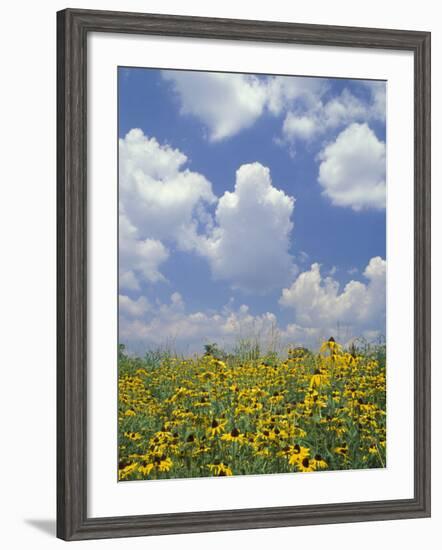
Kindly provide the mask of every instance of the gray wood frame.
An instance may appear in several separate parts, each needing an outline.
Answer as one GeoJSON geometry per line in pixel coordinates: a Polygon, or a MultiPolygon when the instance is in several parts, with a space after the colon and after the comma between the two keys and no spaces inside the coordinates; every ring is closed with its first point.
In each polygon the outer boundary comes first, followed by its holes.
{"type": "Polygon", "coordinates": [[[424,32],[192,17],[67,9],[57,13],[57,253],[57,502],[57,536],[66,540],[73,540],[291,526],[301,525],[426,517],[430,516],[430,32],[424,32]],[[414,431],[414,498],[402,500],[200,512],[93,518],[87,518],[87,375],[87,146],[87,34],[93,32],[130,33],[204,38],[387,49],[412,51],[414,55],[415,128],[414,164],[415,282],[414,345],[415,420],[414,431]]]}

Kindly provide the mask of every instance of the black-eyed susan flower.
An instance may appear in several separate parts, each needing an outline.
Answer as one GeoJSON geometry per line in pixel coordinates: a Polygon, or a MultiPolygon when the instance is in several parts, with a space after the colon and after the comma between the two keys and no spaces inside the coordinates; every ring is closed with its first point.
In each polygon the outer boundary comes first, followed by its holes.
{"type": "Polygon", "coordinates": [[[310,380],[310,382],[309,387],[315,389],[320,387],[323,379],[323,375],[322,375],[320,370],[316,369],[310,380]]]}
{"type": "Polygon", "coordinates": [[[327,469],[328,468],[328,464],[320,454],[316,454],[312,460],[311,460],[313,467],[317,470],[323,469],[327,469]]]}
{"type": "Polygon", "coordinates": [[[336,354],[342,351],[342,347],[335,341],[334,337],[330,337],[329,340],[323,343],[320,348],[320,353],[328,352],[332,355],[336,354]]]}
{"type": "Polygon", "coordinates": [[[129,439],[133,441],[136,441],[141,439],[142,437],[142,435],[138,432],[124,432],[124,436],[129,439]]]}
{"type": "Polygon", "coordinates": [[[242,442],[244,439],[244,434],[241,434],[239,430],[235,427],[229,433],[225,434],[221,437],[222,440],[232,442],[242,442]]]}
{"type": "Polygon", "coordinates": [[[298,470],[302,472],[310,472],[315,471],[315,467],[313,462],[314,461],[305,456],[302,461],[296,464],[298,470]]]}
{"type": "Polygon", "coordinates": [[[232,476],[233,474],[232,470],[231,469],[228,465],[227,463],[220,462],[218,461],[213,462],[215,463],[209,464],[207,466],[213,474],[213,475],[218,476],[232,476]]]}
{"type": "Polygon", "coordinates": [[[127,462],[120,462],[119,467],[118,474],[119,480],[123,480],[127,478],[130,474],[136,470],[138,466],[138,462],[125,463],[127,462]]]}
{"type": "Polygon", "coordinates": [[[208,434],[213,437],[213,436],[221,434],[224,430],[227,422],[223,419],[213,419],[208,430],[208,434]]]}
{"type": "Polygon", "coordinates": [[[154,468],[154,466],[153,462],[151,462],[143,461],[138,467],[138,471],[144,476],[148,476],[154,468]]]}
{"type": "Polygon", "coordinates": [[[170,470],[173,465],[173,463],[171,459],[165,455],[163,454],[164,455],[154,457],[153,461],[154,467],[160,471],[161,472],[166,472],[170,470]]]}
{"type": "Polygon", "coordinates": [[[303,461],[303,460],[309,456],[310,452],[308,448],[298,445],[300,444],[295,444],[292,448],[291,446],[287,455],[290,459],[288,461],[290,465],[296,465],[303,461]]]}
{"type": "Polygon", "coordinates": [[[376,444],[374,443],[372,443],[369,447],[368,452],[371,454],[376,454],[378,453],[378,449],[376,444]]]}
{"type": "Polygon", "coordinates": [[[344,444],[344,445],[334,448],[334,452],[342,456],[347,457],[348,453],[348,448],[347,444],[344,444]]]}

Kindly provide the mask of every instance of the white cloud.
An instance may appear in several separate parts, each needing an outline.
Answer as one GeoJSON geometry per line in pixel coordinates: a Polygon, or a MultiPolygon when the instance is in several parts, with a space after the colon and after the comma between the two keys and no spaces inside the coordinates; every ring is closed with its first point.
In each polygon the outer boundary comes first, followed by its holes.
{"type": "Polygon", "coordinates": [[[130,298],[129,296],[120,294],[119,297],[119,313],[124,316],[133,317],[142,317],[150,309],[150,305],[147,299],[143,296],[138,297],[136,300],[130,298]]]}
{"type": "Polygon", "coordinates": [[[364,272],[367,283],[351,280],[341,291],[337,281],[330,276],[323,278],[320,272],[320,266],[316,263],[312,264],[311,269],[300,274],[289,288],[283,289],[280,301],[281,305],[293,310],[296,326],[305,328],[312,327],[327,334],[336,334],[337,325],[345,325],[352,336],[359,336],[367,331],[384,330],[386,301],[386,261],[378,257],[374,257],[369,262],[364,272]]]}
{"type": "Polygon", "coordinates": [[[318,264],[313,264],[310,270],[299,275],[290,287],[283,290],[280,303],[293,312],[293,321],[284,326],[278,323],[277,316],[270,311],[255,316],[245,304],[235,307],[233,299],[219,311],[209,310],[189,312],[181,295],[176,292],[172,293],[168,302],[151,304],[144,298],[133,299],[124,295],[120,295],[120,341],[129,345],[130,349],[141,352],[166,345],[182,353],[201,352],[204,344],[215,342],[225,349],[230,349],[241,340],[260,342],[264,349],[283,349],[288,345],[306,345],[314,349],[332,334],[345,343],[353,338],[363,336],[371,340],[385,332],[385,288],[386,262],[379,257],[373,257],[363,272],[367,282],[350,281],[342,290],[332,277],[322,278],[318,264]]]}
{"type": "MultiPolygon", "coordinates": [[[[271,76],[184,71],[162,71],[163,78],[172,83],[174,89],[179,99],[181,113],[194,116],[203,124],[208,133],[209,140],[215,142],[231,137],[254,124],[258,118],[267,113],[273,116],[284,116],[280,137],[275,136],[274,142],[288,147],[289,154],[294,157],[296,153],[296,141],[309,142],[355,122],[364,123],[371,121],[385,121],[386,109],[386,82],[368,81],[358,81],[351,91],[345,87],[338,96],[328,97],[329,87],[328,79],[299,77],[271,76]]],[[[357,201],[350,201],[350,205],[357,209],[368,207],[382,208],[382,181],[376,192],[379,196],[375,199],[372,195],[364,205],[358,194],[357,201]]],[[[338,196],[333,202],[337,204],[348,205],[345,200],[338,196]]]]}
{"type": "Polygon", "coordinates": [[[266,85],[267,103],[268,110],[274,115],[279,115],[295,103],[299,106],[307,110],[312,109],[316,106],[320,98],[328,89],[327,80],[319,78],[275,76],[277,77],[268,77],[265,81],[266,85]]]}
{"type": "Polygon", "coordinates": [[[210,183],[200,174],[182,168],[187,159],[180,151],[161,145],[153,138],[147,138],[139,129],[133,129],[120,142],[120,286],[127,289],[139,289],[139,277],[152,283],[164,280],[160,267],[169,257],[169,247],[175,246],[184,251],[196,251],[209,261],[214,278],[227,281],[234,287],[249,291],[264,292],[286,283],[293,271],[293,263],[289,251],[294,199],[272,185],[269,169],[258,163],[244,165],[238,168],[234,192],[227,192],[218,200],[214,220],[206,207],[217,202],[210,183]]]}
{"type": "Polygon", "coordinates": [[[269,169],[257,163],[242,165],[237,171],[234,192],[226,192],[219,200],[215,215],[216,224],[209,236],[198,240],[197,250],[209,260],[213,275],[217,279],[229,281],[234,287],[247,291],[264,292],[286,283],[288,278],[293,274],[293,260],[289,253],[290,237],[293,226],[291,219],[294,207],[294,199],[272,185],[269,169]]]}
{"type": "Polygon", "coordinates": [[[386,202],[386,150],[385,143],[377,138],[367,124],[353,123],[340,133],[334,142],[327,145],[320,153],[319,182],[323,188],[323,194],[329,198],[334,205],[339,206],[350,207],[356,211],[364,209],[384,209],[386,202]]]}
{"type": "Polygon", "coordinates": [[[344,89],[339,96],[332,98],[323,106],[324,116],[324,120],[327,127],[332,128],[342,125],[348,124],[350,122],[370,119],[374,117],[373,107],[372,104],[362,100],[351,93],[348,89],[344,89]]]}
{"type": "Polygon", "coordinates": [[[242,338],[256,339],[265,345],[271,343],[277,319],[273,313],[266,313],[255,316],[250,313],[246,304],[234,309],[231,303],[220,311],[204,312],[199,311],[191,313],[187,312],[182,298],[177,292],[171,295],[169,303],[158,304],[154,307],[146,308],[144,317],[138,315],[138,307],[132,303],[127,307],[127,299],[124,304],[126,308],[135,309],[136,314],[122,316],[120,320],[119,335],[120,341],[135,349],[140,345],[142,350],[168,345],[179,351],[186,352],[196,351],[201,352],[204,344],[215,342],[222,346],[230,348],[242,338]]]}
{"type": "Polygon", "coordinates": [[[120,288],[135,290],[139,289],[139,285],[138,276],[151,283],[154,283],[165,280],[159,269],[161,265],[169,258],[169,250],[158,240],[148,238],[144,239],[140,238],[138,230],[132,225],[124,214],[120,212],[119,219],[119,282],[120,288]]]}
{"type": "Polygon", "coordinates": [[[296,101],[307,108],[311,108],[318,98],[327,88],[326,81],[322,79],[300,77],[260,76],[242,74],[181,71],[162,71],[163,78],[171,82],[180,102],[180,110],[182,114],[194,116],[202,122],[208,131],[209,140],[215,142],[228,138],[253,125],[266,111],[277,117],[296,101]]]}
{"type": "Polygon", "coordinates": [[[185,249],[188,245],[185,236],[192,237],[197,233],[198,224],[210,224],[210,218],[205,209],[205,205],[217,202],[212,192],[211,185],[202,175],[184,168],[188,158],[181,152],[166,145],[160,145],[155,138],[147,138],[140,129],[132,129],[119,143],[119,187],[120,233],[119,237],[120,261],[120,283],[122,287],[130,289],[139,288],[139,277],[152,283],[165,279],[158,268],[169,258],[168,242],[185,249]]]}
{"type": "Polygon", "coordinates": [[[385,120],[386,116],[386,92],[387,90],[385,81],[364,81],[364,85],[370,90],[372,101],[372,109],[373,117],[381,120],[385,120]]]}
{"type": "Polygon", "coordinates": [[[188,158],[178,150],[165,145],[160,145],[155,138],[147,138],[140,129],[132,129],[124,139],[120,139],[120,207],[131,222],[137,229],[141,236],[163,240],[179,240],[180,232],[194,226],[200,206],[215,202],[216,198],[212,192],[210,182],[203,176],[184,167],[188,158]]]}
{"type": "Polygon", "coordinates": [[[287,283],[295,268],[289,252],[294,199],[272,185],[269,169],[258,163],[243,165],[237,171],[234,191],[225,193],[219,200],[213,195],[210,184],[202,175],[182,168],[187,159],[180,151],[161,145],[153,138],[147,138],[141,130],[133,129],[120,142],[120,286],[129,290],[139,289],[140,279],[153,283],[164,280],[160,268],[170,255],[169,248],[177,247],[183,251],[196,252],[208,260],[214,278],[229,282],[233,287],[248,291],[264,292],[287,283]],[[217,202],[214,219],[206,207],[217,202]]]}
{"type": "Polygon", "coordinates": [[[368,100],[355,95],[346,88],[337,96],[325,101],[316,95],[316,101],[312,101],[304,106],[295,103],[287,112],[283,123],[282,134],[286,142],[292,143],[298,139],[308,141],[331,130],[342,127],[354,122],[364,122],[372,120],[385,121],[385,82],[367,82],[363,83],[364,88],[368,89],[370,96],[368,100]]]}
{"type": "Polygon", "coordinates": [[[280,339],[283,344],[288,344],[291,346],[305,346],[311,349],[317,350],[323,342],[330,337],[330,334],[322,328],[314,327],[305,327],[295,323],[290,323],[280,331],[280,339]]]}
{"type": "Polygon", "coordinates": [[[171,83],[179,101],[181,114],[194,116],[203,124],[208,133],[209,140],[215,142],[231,137],[254,124],[258,118],[267,113],[273,116],[284,115],[282,130],[282,138],[276,138],[277,141],[288,144],[291,151],[296,140],[309,141],[334,129],[338,129],[353,122],[365,122],[373,120],[385,121],[385,102],[386,86],[385,82],[369,81],[355,81],[357,95],[345,87],[338,96],[328,98],[329,87],[328,79],[318,78],[279,76],[258,76],[245,74],[166,70],[162,72],[163,78],[171,83]]]}
{"type": "Polygon", "coordinates": [[[313,117],[304,115],[298,116],[291,112],[288,112],[284,120],[282,132],[285,137],[289,139],[300,138],[306,140],[311,139],[318,131],[318,122],[313,117]]]}
{"type": "Polygon", "coordinates": [[[173,83],[174,89],[179,96],[182,114],[189,114],[195,116],[208,128],[210,141],[218,141],[231,136],[243,129],[251,126],[262,113],[266,102],[266,87],[256,76],[250,75],[184,71],[163,71],[163,77],[173,83]]]}

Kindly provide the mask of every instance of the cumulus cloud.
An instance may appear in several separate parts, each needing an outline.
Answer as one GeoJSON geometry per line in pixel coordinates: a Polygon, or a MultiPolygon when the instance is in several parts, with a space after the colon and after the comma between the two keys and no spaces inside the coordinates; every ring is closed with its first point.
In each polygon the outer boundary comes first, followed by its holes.
{"type": "Polygon", "coordinates": [[[214,342],[227,349],[231,349],[240,339],[260,342],[264,349],[283,349],[288,345],[306,345],[315,349],[332,334],[344,343],[356,337],[363,336],[371,340],[385,333],[386,292],[385,287],[386,263],[381,257],[375,257],[370,260],[363,273],[366,282],[351,280],[342,290],[332,276],[322,277],[319,264],[313,264],[309,270],[300,274],[290,287],[284,289],[279,303],[293,313],[293,319],[284,326],[278,323],[277,315],[271,311],[260,314],[253,314],[247,305],[235,306],[233,299],[224,307],[218,310],[189,311],[181,295],[177,292],[172,293],[168,301],[151,303],[142,297],[135,299],[120,294],[120,341],[136,352],[167,345],[179,352],[187,353],[201,351],[204,344],[214,342]]]}
{"type": "Polygon", "coordinates": [[[297,140],[309,141],[333,129],[338,129],[353,122],[360,122],[374,120],[385,121],[385,100],[386,86],[385,82],[369,81],[354,81],[358,95],[346,88],[337,96],[329,97],[329,84],[327,79],[318,78],[280,76],[261,76],[233,73],[222,73],[190,71],[174,71],[166,70],[162,72],[163,78],[171,84],[179,101],[180,112],[185,115],[190,115],[198,119],[207,131],[209,140],[215,142],[231,137],[254,124],[258,118],[267,113],[273,116],[284,116],[281,142],[292,144],[297,140]]]}
{"type": "Polygon", "coordinates": [[[177,351],[186,352],[201,351],[205,343],[215,342],[230,349],[241,338],[257,339],[264,345],[269,342],[277,321],[274,313],[265,313],[261,315],[252,315],[245,304],[235,308],[230,303],[220,311],[204,311],[188,312],[181,296],[177,293],[172,293],[169,302],[158,304],[145,308],[142,315],[138,314],[140,309],[137,302],[124,299],[125,314],[120,318],[119,337],[121,342],[129,344],[129,348],[148,349],[166,345],[173,346],[177,351]]]}
{"type": "Polygon", "coordinates": [[[147,299],[143,296],[138,297],[137,299],[133,299],[126,295],[119,294],[119,313],[124,316],[133,317],[142,317],[150,309],[150,305],[147,299]]]}
{"type": "Polygon", "coordinates": [[[119,221],[119,284],[120,288],[132,290],[137,290],[140,288],[139,279],[140,278],[150,283],[154,283],[166,280],[160,271],[160,266],[169,258],[169,250],[158,240],[147,238],[141,238],[136,227],[132,225],[124,213],[120,212],[119,221]]]}
{"type": "Polygon", "coordinates": [[[211,185],[202,175],[182,168],[188,159],[180,151],[161,145],[153,138],[147,138],[141,130],[133,129],[120,142],[120,283],[123,289],[139,289],[139,277],[152,283],[164,280],[160,268],[170,255],[168,246],[176,246],[182,250],[196,252],[208,259],[214,278],[228,281],[232,286],[246,290],[263,292],[282,284],[293,269],[292,259],[288,252],[292,227],[291,217],[295,200],[272,185],[269,169],[257,163],[242,166],[238,169],[234,191],[225,193],[218,201],[212,192],[211,185]],[[215,218],[211,216],[206,207],[217,202],[215,218]]]}
{"type": "Polygon", "coordinates": [[[243,165],[237,170],[234,191],[228,191],[218,200],[212,192],[211,184],[201,175],[184,168],[187,158],[180,151],[161,145],[153,138],[146,137],[141,130],[133,129],[120,142],[120,232],[119,236],[120,256],[120,285],[122,289],[135,290],[140,289],[140,279],[152,283],[166,280],[160,270],[170,255],[170,249],[175,247],[183,251],[197,253],[208,260],[214,279],[227,281],[232,287],[251,292],[264,292],[287,283],[287,279],[293,274],[293,260],[289,253],[294,199],[272,185],[269,169],[258,163],[243,165]],[[214,217],[208,210],[216,204],[214,217]]]}
{"type": "Polygon", "coordinates": [[[207,127],[210,141],[218,141],[231,136],[243,129],[251,126],[262,113],[266,102],[266,89],[264,85],[257,77],[252,75],[182,71],[163,71],[163,77],[172,83],[175,91],[179,97],[181,113],[195,116],[207,127]]]}
{"type": "Polygon", "coordinates": [[[334,205],[339,206],[350,207],[356,211],[364,209],[384,209],[386,204],[386,147],[384,142],[379,140],[367,124],[353,123],[340,133],[334,142],[327,145],[320,153],[319,182],[323,188],[323,194],[329,198],[334,205]]]}
{"type": "Polygon", "coordinates": [[[252,292],[265,292],[286,283],[294,268],[293,259],[289,253],[290,237],[293,226],[291,218],[294,210],[294,199],[272,185],[269,168],[257,163],[243,165],[237,170],[234,191],[224,193],[217,205],[215,216],[215,225],[209,236],[198,241],[197,250],[209,260],[213,275],[217,279],[229,281],[233,287],[252,292]]]}
{"type": "Polygon", "coordinates": [[[300,105],[296,104],[287,111],[283,124],[282,133],[284,139],[290,143],[299,140],[309,141],[332,130],[341,128],[351,123],[375,120],[385,121],[385,82],[364,82],[362,86],[368,90],[369,98],[357,96],[345,87],[340,94],[325,101],[320,97],[308,104],[300,105]]]}
{"type": "Polygon", "coordinates": [[[363,83],[369,90],[371,94],[371,110],[373,118],[385,121],[386,115],[386,97],[387,85],[385,81],[364,81],[363,83]]]}
{"type": "Polygon", "coordinates": [[[268,77],[264,80],[266,89],[266,104],[270,113],[277,116],[284,112],[296,103],[298,107],[307,110],[314,109],[322,95],[327,92],[328,88],[327,79],[318,78],[277,76],[275,77],[268,77]]]}
{"type": "Polygon", "coordinates": [[[120,283],[124,288],[133,289],[139,288],[139,278],[152,283],[165,280],[159,269],[169,256],[168,244],[172,244],[184,249],[188,246],[188,239],[197,234],[199,224],[205,225],[211,221],[204,206],[217,202],[209,181],[203,176],[184,167],[188,159],[182,152],[167,145],[160,145],[155,138],[147,138],[140,129],[132,129],[119,143],[119,217],[120,283]]]}
{"type": "Polygon", "coordinates": [[[289,288],[284,288],[279,302],[283,306],[292,309],[295,317],[295,327],[307,328],[311,327],[325,334],[335,334],[337,325],[345,325],[353,336],[359,336],[370,331],[379,331],[384,332],[385,322],[386,294],[386,261],[379,257],[374,257],[369,262],[364,271],[363,275],[367,279],[366,283],[352,280],[341,290],[338,282],[330,276],[322,277],[319,264],[313,263],[310,270],[300,274],[289,288]]]}
{"type": "Polygon", "coordinates": [[[207,128],[209,140],[215,142],[232,136],[254,124],[256,120],[266,112],[278,116],[296,101],[306,108],[312,108],[318,97],[327,87],[325,79],[299,77],[263,76],[259,77],[247,74],[181,71],[167,71],[162,72],[163,78],[171,83],[180,103],[181,114],[195,116],[207,128]]]}
{"type": "Polygon", "coordinates": [[[209,181],[202,175],[185,168],[187,157],[181,152],[166,145],[160,145],[155,138],[147,138],[140,129],[132,129],[124,139],[120,139],[120,207],[133,225],[142,233],[151,238],[163,240],[179,240],[180,231],[193,227],[203,204],[210,204],[216,201],[209,181]]]}
{"type": "Polygon", "coordinates": [[[311,349],[318,349],[322,343],[324,341],[330,337],[330,333],[322,327],[306,327],[296,323],[289,323],[286,327],[280,328],[279,333],[280,342],[281,342],[283,346],[305,346],[311,349]]]}
{"type": "Polygon", "coordinates": [[[291,112],[288,112],[283,123],[283,134],[287,139],[300,138],[306,140],[311,139],[318,131],[319,125],[316,120],[311,117],[304,115],[298,116],[291,112]]]}

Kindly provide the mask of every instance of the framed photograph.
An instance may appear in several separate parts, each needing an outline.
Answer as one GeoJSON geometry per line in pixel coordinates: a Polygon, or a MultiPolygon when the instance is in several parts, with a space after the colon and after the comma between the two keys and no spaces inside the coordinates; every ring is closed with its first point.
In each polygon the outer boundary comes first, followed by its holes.
{"type": "Polygon", "coordinates": [[[58,14],[57,190],[58,256],[57,535],[72,540],[425,517],[430,516],[430,33],[424,32],[66,9],[58,14]]]}

